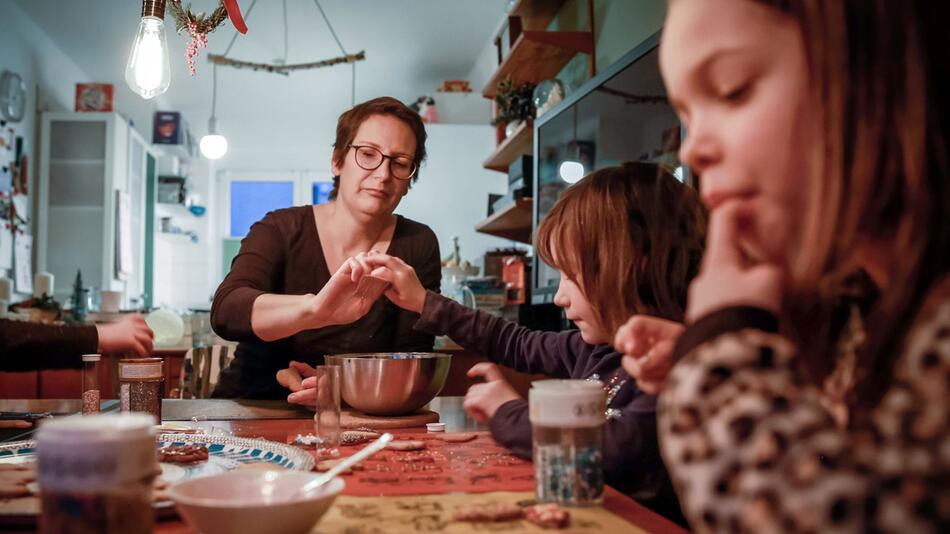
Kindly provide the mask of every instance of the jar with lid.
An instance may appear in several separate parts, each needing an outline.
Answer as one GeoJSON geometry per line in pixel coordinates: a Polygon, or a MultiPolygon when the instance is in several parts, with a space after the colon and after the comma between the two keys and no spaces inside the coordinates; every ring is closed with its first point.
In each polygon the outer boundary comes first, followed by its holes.
{"type": "Polygon", "coordinates": [[[82,356],[83,365],[82,374],[82,415],[99,413],[101,397],[98,376],[98,366],[101,356],[98,354],[86,354],[82,356]]]}
{"type": "Polygon", "coordinates": [[[162,418],[161,410],[164,383],[163,362],[161,358],[122,359],[118,363],[120,411],[144,412],[153,415],[160,425],[162,418]]]}
{"type": "Polygon", "coordinates": [[[529,417],[532,424],[533,451],[536,485],[536,499],[541,502],[552,502],[565,505],[594,505],[602,503],[604,488],[602,445],[606,403],[606,395],[600,381],[578,380],[541,380],[533,383],[529,395],[529,417]]]}
{"type": "Polygon", "coordinates": [[[41,425],[37,433],[38,482],[41,494],[41,511],[38,528],[40,533],[91,532],[111,534],[145,534],[153,531],[155,514],[152,503],[153,481],[160,471],[155,452],[155,431],[152,418],[144,414],[97,414],[51,420],[41,425]]]}

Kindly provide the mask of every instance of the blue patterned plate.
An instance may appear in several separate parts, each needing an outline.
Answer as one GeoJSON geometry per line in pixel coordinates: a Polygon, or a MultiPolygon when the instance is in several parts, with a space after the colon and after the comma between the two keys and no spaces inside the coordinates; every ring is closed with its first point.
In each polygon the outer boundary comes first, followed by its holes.
{"type": "MultiPolygon", "coordinates": [[[[286,469],[308,471],[314,468],[314,458],[304,450],[285,444],[267,440],[234,437],[230,436],[172,433],[160,433],[156,439],[157,449],[169,445],[205,444],[209,452],[209,461],[192,464],[181,464],[161,463],[162,477],[169,485],[187,479],[217,474],[236,469],[245,464],[269,464],[286,469]]],[[[0,463],[30,463],[35,461],[35,440],[0,443],[0,463]]],[[[32,499],[28,502],[16,503],[19,499],[0,500],[0,524],[12,519],[23,521],[25,517],[38,515],[38,499],[32,499]]],[[[156,501],[156,509],[172,509],[171,500],[156,501]]],[[[31,484],[31,489],[35,490],[35,486],[31,484]]]]}

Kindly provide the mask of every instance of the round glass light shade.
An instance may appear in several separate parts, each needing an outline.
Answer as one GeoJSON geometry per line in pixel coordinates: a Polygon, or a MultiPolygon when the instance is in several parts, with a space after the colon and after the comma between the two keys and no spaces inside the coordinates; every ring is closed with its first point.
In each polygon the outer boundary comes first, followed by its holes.
{"type": "Polygon", "coordinates": [[[199,144],[200,150],[203,156],[211,160],[215,160],[220,158],[226,154],[228,147],[227,139],[223,136],[218,134],[210,134],[202,137],[199,144]]]}
{"type": "Polygon", "coordinates": [[[574,184],[583,178],[584,174],[584,166],[580,162],[568,160],[561,163],[559,170],[559,174],[562,180],[570,184],[574,184]]]}

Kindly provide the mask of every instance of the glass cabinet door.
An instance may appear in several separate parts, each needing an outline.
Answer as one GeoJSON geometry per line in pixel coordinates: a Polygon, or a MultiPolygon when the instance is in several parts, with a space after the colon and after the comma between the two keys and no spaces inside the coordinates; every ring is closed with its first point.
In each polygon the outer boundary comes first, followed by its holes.
{"type": "MultiPolygon", "coordinates": [[[[646,161],[663,164],[683,180],[685,172],[678,159],[681,131],[679,120],[667,100],[658,65],[658,48],[653,49],[631,61],[612,76],[600,83],[593,81],[587,93],[551,117],[543,116],[538,119],[536,154],[536,229],[563,192],[582,176],[599,169],[629,161],[646,161]]],[[[551,302],[559,280],[559,273],[536,258],[532,302],[537,303],[551,302]]]]}

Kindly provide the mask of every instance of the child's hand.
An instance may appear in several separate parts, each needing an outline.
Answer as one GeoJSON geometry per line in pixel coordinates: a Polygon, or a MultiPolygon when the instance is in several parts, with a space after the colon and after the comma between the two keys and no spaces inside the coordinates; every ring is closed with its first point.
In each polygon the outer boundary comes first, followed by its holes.
{"type": "Polygon", "coordinates": [[[625,354],[622,361],[623,368],[637,381],[638,388],[648,394],[656,395],[662,390],[672,365],[672,353],[677,340],[684,329],[682,324],[651,316],[635,315],[617,330],[614,342],[615,349],[625,354]]]}
{"type": "Polygon", "coordinates": [[[467,373],[467,377],[483,377],[487,382],[471,386],[466,394],[463,406],[468,414],[479,422],[483,422],[493,418],[498,408],[504,403],[521,398],[503,376],[500,369],[496,364],[485,362],[474,365],[467,373]]]}
{"type": "Polygon", "coordinates": [[[782,273],[776,265],[755,260],[745,253],[740,243],[743,236],[753,224],[751,211],[741,201],[731,200],[714,209],[710,216],[706,250],[700,272],[690,285],[686,318],[691,322],[719,309],[741,305],[758,307],[777,314],[780,309],[783,290],[782,273]]]}
{"type": "Polygon", "coordinates": [[[117,353],[125,351],[131,351],[138,357],[146,357],[151,354],[153,347],[153,333],[140,314],[127,314],[114,322],[106,324],[96,325],[98,337],[98,351],[104,354],[117,353]]]}
{"type": "Polygon", "coordinates": [[[424,305],[426,292],[412,267],[399,258],[380,253],[373,253],[365,256],[365,262],[372,268],[371,275],[390,282],[390,285],[385,294],[388,299],[401,308],[417,313],[421,313],[424,305]]]}

